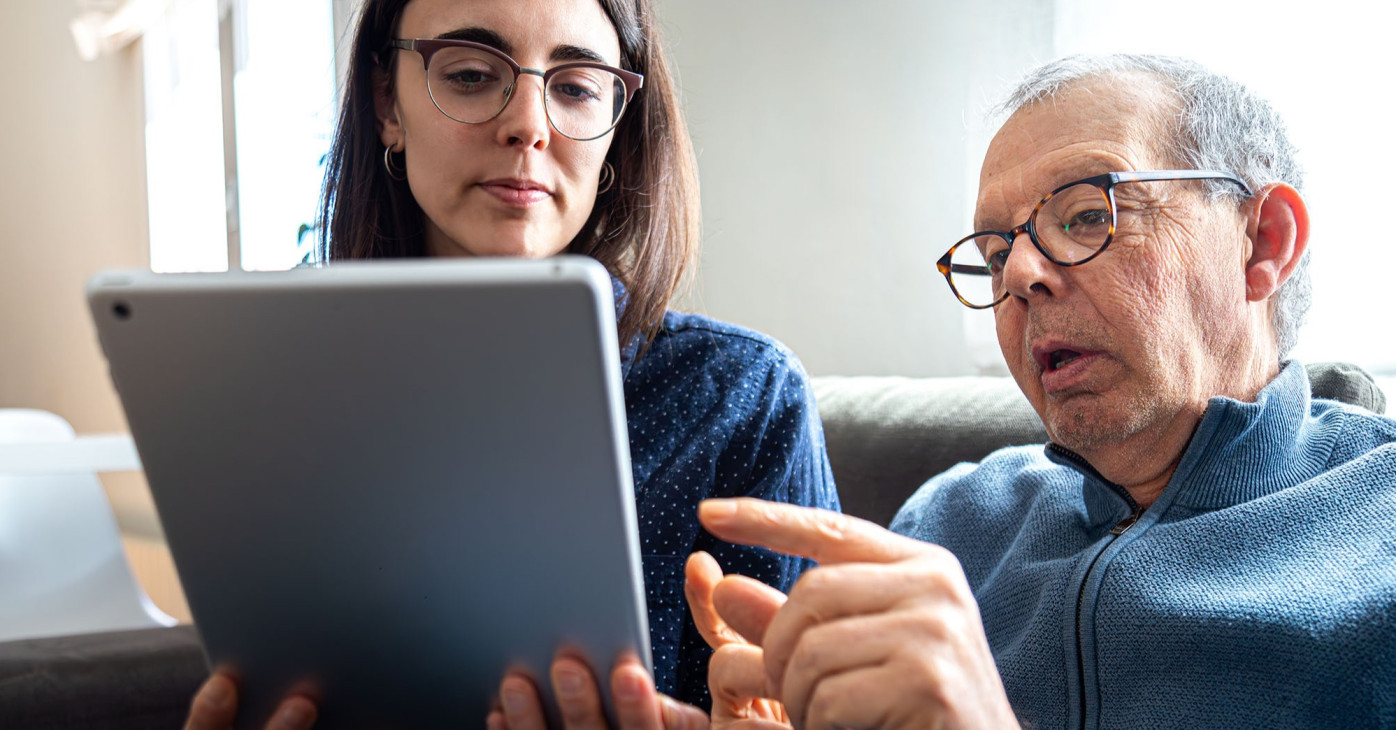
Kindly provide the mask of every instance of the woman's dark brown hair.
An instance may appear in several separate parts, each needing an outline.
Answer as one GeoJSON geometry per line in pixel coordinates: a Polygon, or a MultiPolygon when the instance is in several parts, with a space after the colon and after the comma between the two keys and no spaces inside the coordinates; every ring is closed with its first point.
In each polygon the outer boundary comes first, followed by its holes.
{"type": "MultiPolygon", "coordinates": [[[[680,113],[674,82],[662,50],[650,0],[598,0],[619,35],[622,68],[645,75],[644,83],[615,130],[607,160],[616,170],[616,182],[597,198],[591,217],[565,250],[597,259],[628,288],[628,303],[618,327],[621,344],[640,334],[651,340],[666,308],[695,257],[699,235],[698,181],[692,148],[680,113]]],[[[375,70],[383,72],[391,82],[395,55],[387,51],[400,13],[409,0],[368,0],[361,11],[336,134],[328,158],[321,203],[319,256],[322,261],[426,256],[423,213],[405,182],[389,177],[383,163],[383,149],[377,130],[374,97],[375,70]]]]}

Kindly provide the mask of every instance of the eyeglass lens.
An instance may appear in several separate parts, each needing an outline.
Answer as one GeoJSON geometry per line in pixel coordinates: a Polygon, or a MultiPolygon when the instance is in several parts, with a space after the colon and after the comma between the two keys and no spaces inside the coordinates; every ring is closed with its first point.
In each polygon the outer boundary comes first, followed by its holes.
{"type": "MultiPolygon", "coordinates": [[[[501,112],[513,93],[514,75],[512,68],[499,57],[477,49],[452,47],[439,50],[432,56],[428,73],[428,88],[434,103],[448,117],[464,123],[486,122],[501,112]]],[[[603,135],[615,125],[624,109],[626,98],[624,81],[614,73],[600,68],[576,67],[549,75],[544,101],[546,112],[551,123],[562,134],[575,139],[590,139],[603,135]]]]}
{"type": "MultiPolygon", "coordinates": [[[[1069,265],[1081,262],[1096,254],[1110,239],[1113,219],[1110,201],[1105,191],[1094,185],[1082,183],[1058,191],[1040,203],[1032,220],[1035,241],[1049,258],[1058,264],[1069,265]]],[[[961,299],[974,306],[987,306],[1001,299],[1005,292],[1003,273],[1010,245],[1003,236],[986,234],[967,238],[953,249],[950,260],[950,282],[961,299]]]]}

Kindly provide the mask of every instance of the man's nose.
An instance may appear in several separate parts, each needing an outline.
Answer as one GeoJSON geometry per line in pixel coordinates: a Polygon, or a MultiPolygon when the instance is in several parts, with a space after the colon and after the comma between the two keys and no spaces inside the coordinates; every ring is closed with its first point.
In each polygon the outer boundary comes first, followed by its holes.
{"type": "Polygon", "coordinates": [[[540,150],[545,149],[550,141],[551,130],[545,109],[543,79],[538,75],[526,72],[520,74],[515,81],[515,87],[507,104],[498,117],[498,135],[500,143],[511,146],[533,147],[540,150]]]}
{"type": "Polygon", "coordinates": [[[1003,278],[1005,289],[1009,295],[1023,299],[1028,299],[1045,295],[1049,296],[1059,293],[1062,285],[1062,268],[1046,257],[1033,242],[1026,231],[1020,231],[1014,241],[1004,265],[1003,278]]]}

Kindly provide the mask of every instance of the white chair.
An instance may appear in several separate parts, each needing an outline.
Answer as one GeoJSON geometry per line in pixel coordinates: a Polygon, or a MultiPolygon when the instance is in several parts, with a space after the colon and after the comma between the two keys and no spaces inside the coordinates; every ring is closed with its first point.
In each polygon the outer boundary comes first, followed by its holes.
{"type": "Polygon", "coordinates": [[[177,622],[156,608],[134,578],[124,552],[117,524],[106,496],[93,471],[71,471],[72,465],[64,463],[65,454],[78,454],[80,445],[70,425],[63,418],[45,411],[22,409],[0,409],[0,641],[173,625],[177,622]],[[35,467],[35,454],[44,455],[53,469],[35,467]]]}

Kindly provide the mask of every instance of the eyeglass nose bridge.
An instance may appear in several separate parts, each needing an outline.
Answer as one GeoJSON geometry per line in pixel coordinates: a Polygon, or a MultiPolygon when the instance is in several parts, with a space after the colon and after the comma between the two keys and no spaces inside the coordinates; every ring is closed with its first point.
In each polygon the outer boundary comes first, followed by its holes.
{"type": "Polygon", "coordinates": [[[567,135],[558,128],[552,117],[552,111],[548,105],[547,72],[543,69],[518,66],[512,82],[505,93],[505,99],[498,112],[486,121],[490,121],[502,115],[512,101],[517,91],[517,86],[520,78],[525,75],[537,76],[540,80],[540,85],[541,102],[543,106],[544,117],[548,125],[560,134],[567,135]]]}
{"type": "Polygon", "coordinates": [[[519,66],[513,79],[505,91],[503,103],[495,114],[485,121],[490,121],[502,114],[511,102],[515,95],[520,77],[527,75],[533,75],[539,77],[543,84],[541,91],[544,96],[543,100],[545,116],[548,116],[549,125],[552,122],[546,107],[546,72],[541,69],[519,66]]]}
{"type": "Polygon", "coordinates": [[[998,231],[992,232],[1005,240],[1010,256],[1014,248],[1018,237],[1025,234],[1029,236],[1035,247],[1047,257],[1049,261],[1053,260],[1042,247],[1038,241],[1034,226],[1035,212],[1027,221],[1007,231],[998,231]]]}
{"type": "Polygon", "coordinates": [[[1016,241],[1019,236],[1027,234],[1034,248],[1049,262],[1057,266],[1066,267],[1073,267],[1087,262],[1099,254],[1099,249],[1090,256],[1078,261],[1062,261],[1050,251],[1040,238],[1036,225],[1038,213],[1053,195],[1047,195],[1038,205],[1025,222],[1007,231],[995,232],[1005,239],[1008,245],[1009,255],[1014,250],[1016,241]]]}

